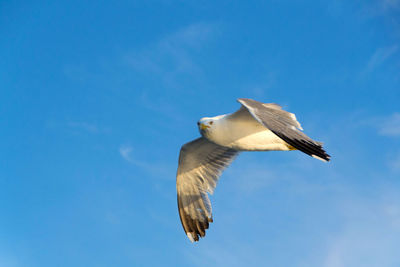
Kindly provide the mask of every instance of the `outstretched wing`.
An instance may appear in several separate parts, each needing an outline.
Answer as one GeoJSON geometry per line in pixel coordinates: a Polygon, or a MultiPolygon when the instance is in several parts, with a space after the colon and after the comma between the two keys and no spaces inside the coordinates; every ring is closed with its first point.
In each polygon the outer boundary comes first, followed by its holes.
{"type": "Polygon", "coordinates": [[[234,159],[238,151],[218,145],[209,141],[205,138],[201,137],[182,146],[180,153],[176,180],[178,208],[182,225],[186,234],[191,241],[198,241],[200,237],[205,237],[205,230],[209,228],[209,223],[212,222],[212,210],[210,201],[207,193],[212,194],[216,186],[218,178],[222,172],[234,159]]]}
{"type": "Polygon", "coordinates": [[[313,157],[326,161],[330,161],[330,156],[326,153],[322,147],[322,143],[313,140],[299,130],[302,129],[300,125],[293,114],[286,111],[282,110],[280,106],[276,104],[266,104],[250,99],[245,99],[243,98],[238,100],[258,122],[262,124],[287,143],[297,149],[313,157]]]}

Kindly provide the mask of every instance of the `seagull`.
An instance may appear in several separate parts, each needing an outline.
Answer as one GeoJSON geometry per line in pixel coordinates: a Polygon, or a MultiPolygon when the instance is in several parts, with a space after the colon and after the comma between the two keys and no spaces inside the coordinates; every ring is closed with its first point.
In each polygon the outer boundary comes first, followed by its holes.
{"type": "Polygon", "coordinates": [[[209,223],[213,222],[211,205],[208,195],[213,193],[220,175],[225,168],[230,164],[241,151],[285,151],[298,150],[315,158],[326,162],[330,160],[330,156],[323,150],[322,143],[313,140],[302,132],[302,128],[294,114],[283,110],[280,105],[272,103],[263,103],[250,99],[241,98],[237,100],[241,105],[240,109],[233,113],[211,117],[201,118],[197,123],[201,137],[185,144],[181,148],[179,158],[176,180],[178,209],[184,231],[191,242],[198,241],[200,237],[205,237],[205,232],[209,227],[209,223]]]}

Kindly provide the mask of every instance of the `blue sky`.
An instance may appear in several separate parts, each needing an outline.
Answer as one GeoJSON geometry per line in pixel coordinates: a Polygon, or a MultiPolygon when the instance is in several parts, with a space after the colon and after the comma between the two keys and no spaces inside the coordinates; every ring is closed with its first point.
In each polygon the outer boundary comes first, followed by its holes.
{"type": "Polygon", "coordinates": [[[344,1],[171,1],[11,1],[3,0],[0,7],[0,266],[234,266],[316,266],[321,267],[364,266],[400,266],[398,250],[400,229],[400,0],[344,1]],[[328,165],[299,152],[243,153],[222,176],[212,199],[214,219],[205,239],[192,245],[182,231],[176,205],[175,173],[180,146],[199,136],[196,123],[199,118],[233,112],[241,106],[235,100],[241,97],[278,103],[296,115],[308,135],[323,142],[332,159],[328,165]]]}

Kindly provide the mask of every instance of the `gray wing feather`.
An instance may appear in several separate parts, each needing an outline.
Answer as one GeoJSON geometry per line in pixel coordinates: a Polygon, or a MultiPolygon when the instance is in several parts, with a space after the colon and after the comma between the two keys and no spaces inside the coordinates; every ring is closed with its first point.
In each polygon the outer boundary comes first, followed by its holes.
{"type": "Polygon", "coordinates": [[[245,99],[243,98],[238,100],[249,112],[255,119],[282,139],[287,143],[297,149],[309,155],[326,161],[330,161],[330,157],[324,150],[321,143],[313,140],[298,129],[302,129],[300,125],[293,114],[286,111],[282,110],[280,106],[276,104],[266,104],[250,99],[245,99]]]}
{"type": "Polygon", "coordinates": [[[205,230],[209,228],[209,223],[212,222],[212,210],[210,201],[208,197],[208,193],[212,193],[216,186],[219,177],[222,172],[234,159],[238,151],[215,144],[202,137],[201,137],[182,146],[180,153],[176,184],[177,186],[177,194],[178,208],[181,222],[185,232],[191,241],[198,241],[200,237],[205,236],[205,230]]]}
{"type": "Polygon", "coordinates": [[[262,105],[276,115],[277,119],[279,116],[279,118],[282,122],[299,129],[302,130],[302,128],[300,124],[297,120],[295,114],[294,114],[281,109],[283,108],[279,105],[274,103],[263,103],[262,105]],[[275,110],[271,110],[271,109],[273,109],[275,110]]]}

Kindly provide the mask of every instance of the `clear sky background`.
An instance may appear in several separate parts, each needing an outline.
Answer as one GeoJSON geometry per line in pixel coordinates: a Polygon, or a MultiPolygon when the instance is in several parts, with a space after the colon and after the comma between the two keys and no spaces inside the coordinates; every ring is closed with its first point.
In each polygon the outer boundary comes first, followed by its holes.
{"type": "Polygon", "coordinates": [[[400,0],[242,1],[76,1],[15,1],[1,0],[0,5],[0,267],[39,266],[264,266],[285,267],[400,266],[399,242],[400,238],[400,0]],[[297,151],[243,153],[222,176],[212,199],[214,218],[206,237],[196,244],[190,243],[181,227],[176,205],[175,173],[180,145],[199,137],[196,123],[199,118],[233,112],[241,106],[235,100],[241,97],[278,103],[296,114],[308,136],[323,142],[333,161],[326,164],[297,151]]]}

